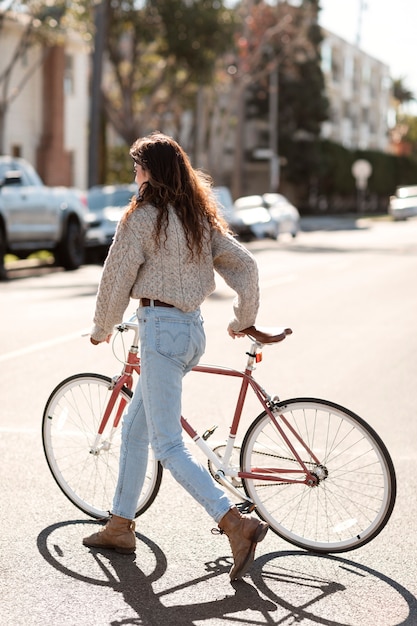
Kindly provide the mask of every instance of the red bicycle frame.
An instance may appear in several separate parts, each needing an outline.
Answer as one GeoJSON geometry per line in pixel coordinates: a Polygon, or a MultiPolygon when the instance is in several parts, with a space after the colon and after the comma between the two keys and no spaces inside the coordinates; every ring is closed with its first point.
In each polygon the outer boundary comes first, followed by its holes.
{"type": "MultiPolygon", "coordinates": [[[[253,479],[274,482],[306,484],[310,486],[317,484],[317,477],[311,473],[295,448],[285,430],[286,429],[298,442],[315,464],[320,465],[320,461],[282,414],[276,415],[277,404],[254,379],[252,373],[255,368],[255,363],[261,360],[261,344],[255,343],[249,355],[247,366],[243,372],[226,367],[200,364],[194,367],[192,371],[196,372],[241,378],[242,380],[224,457],[220,459],[185,418],[181,415],[181,423],[182,427],[218,470],[216,477],[229,488],[235,491],[225,476],[234,476],[244,479],[253,479]],[[251,467],[251,471],[234,471],[226,465],[230,462],[231,452],[237,433],[249,385],[250,386],[291,452],[299,465],[296,469],[275,467],[251,467]],[[303,478],[291,478],[290,474],[302,474],[303,478]]],[[[102,435],[122,389],[126,388],[131,390],[133,386],[133,371],[140,375],[140,359],[138,355],[138,346],[133,344],[130,348],[121,375],[113,379],[113,388],[111,396],[104,413],[98,431],[98,438],[102,435]]],[[[113,422],[113,429],[117,428],[127,403],[126,398],[120,398],[113,422]]]]}

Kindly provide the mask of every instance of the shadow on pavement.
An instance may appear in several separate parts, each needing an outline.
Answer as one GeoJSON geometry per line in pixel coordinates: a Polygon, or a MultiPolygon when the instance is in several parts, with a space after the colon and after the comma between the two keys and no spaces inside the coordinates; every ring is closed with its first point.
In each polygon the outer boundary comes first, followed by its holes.
{"type": "Polygon", "coordinates": [[[257,558],[246,580],[230,583],[227,574],[231,565],[230,557],[223,557],[205,564],[206,574],[187,580],[187,572],[181,571],[182,579],[172,585],[173,573],[167,573],[167,558],[156,543],[137,533],[140,558],[135,555],[121,555],[108,550],[83,549],[82,558],[77,558],[76,552],[86,524],[97,523],[76,520],[56,524],[44,529],[39,535],[37,542],[39,552],[48,564],[63,574],[91,586],[97,585],[110,587],[124,599],[117,613],[126,616],[107,622],[113,626],[136,624],[146,626],[193,626],[201,623],[226,625],[235,623],[257,625],[300,623],[333,626],[349,626],[369,623],[370,618],[374,626],[411,626],[417,623],[417,600],[409,591],[388,577],[364,565],[338,556],[316,555],[296,550],[275,552],[257,558]],[[380,617],[371,610],[373,606],[384,609],[380,617]],[[137,617],[132,618],[132,610],[137,617]]]}

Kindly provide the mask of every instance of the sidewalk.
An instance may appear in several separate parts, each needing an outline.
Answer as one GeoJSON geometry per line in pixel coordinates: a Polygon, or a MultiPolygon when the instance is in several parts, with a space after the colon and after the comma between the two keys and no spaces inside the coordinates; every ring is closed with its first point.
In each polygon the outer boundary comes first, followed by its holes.
{"type": "Polygon", "coordinates": [[[323,231],[350,230],[360,230],[365,228],[369,228],[372,221],[378,219],[382,220],[387,219],[391,219],[387,216],[382,215],[368,216],[363,216],[356,214],[342,214],[340,215],[328,215],[302,216],[300,219],[300,229],[304,232],[308,232],[320,230],[323,231]]]}

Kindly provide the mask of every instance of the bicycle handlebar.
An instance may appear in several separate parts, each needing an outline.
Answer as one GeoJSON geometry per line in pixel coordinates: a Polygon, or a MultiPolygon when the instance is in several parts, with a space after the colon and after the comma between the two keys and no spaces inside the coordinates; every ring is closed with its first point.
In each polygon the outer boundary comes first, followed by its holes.
{"type": "MultiPolygon", "coordinates": [[[[256,327],[253,325],[240,331],[257,343],[265,345],[280,342],[293,332],[291,328],[287,327],[256,327]]],[[[134,330],[137,334],[138,326],[136,315],[134,314],[127,322],[123,322],[115,327],[122,332],[128,329],[134,330]]]]}

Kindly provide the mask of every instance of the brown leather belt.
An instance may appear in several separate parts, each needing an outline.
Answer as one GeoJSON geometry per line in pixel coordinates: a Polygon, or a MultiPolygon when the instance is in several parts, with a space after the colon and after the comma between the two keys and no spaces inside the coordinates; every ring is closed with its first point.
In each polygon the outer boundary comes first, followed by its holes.
{"type": "Polygon", "coordinates": [[[143,307],[152,306],[153,302],[153,305],[159,307],[163,307],[174,308],[174,305],[162,302],[162,301],[157,300],[153,300],[146,298],[141,298],[140,302],[140,306],[143,307]]]}

